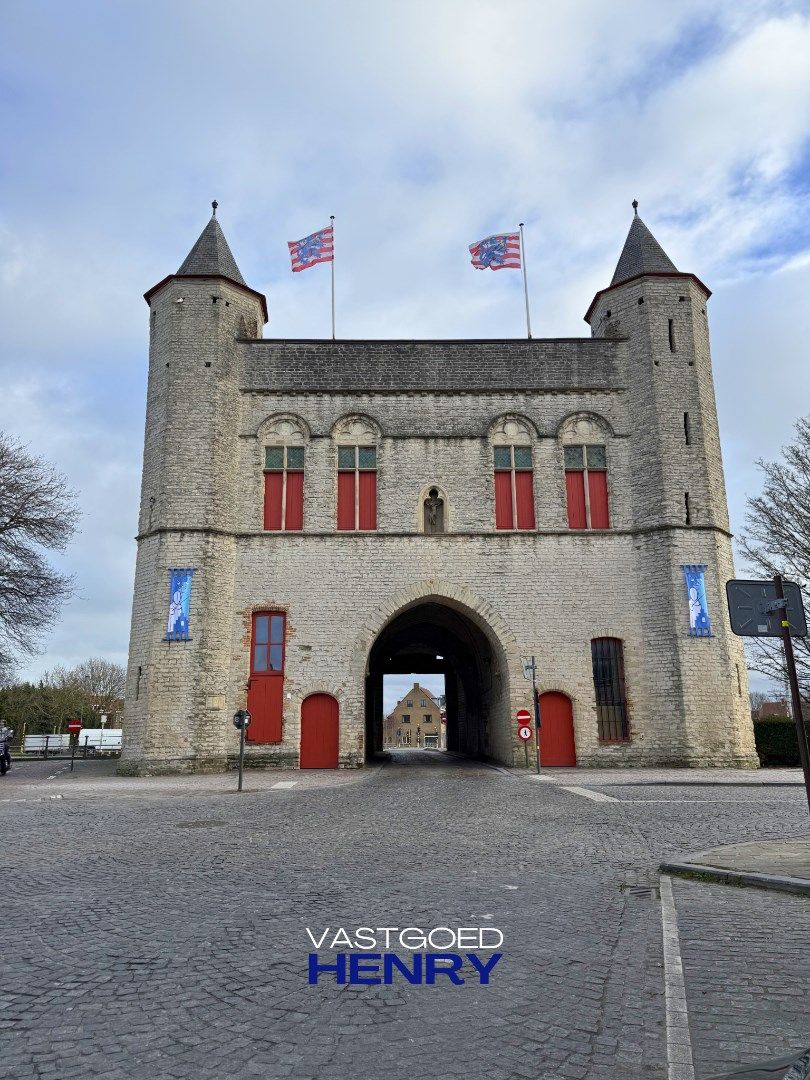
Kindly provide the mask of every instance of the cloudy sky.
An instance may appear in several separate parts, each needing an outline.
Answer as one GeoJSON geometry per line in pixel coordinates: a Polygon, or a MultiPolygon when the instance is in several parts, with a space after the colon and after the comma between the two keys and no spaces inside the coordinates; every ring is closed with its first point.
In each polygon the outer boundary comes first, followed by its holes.
{"type": "Polygon", "coordinates": [[[141,0],[137,3],[4,1],[0,98],[2,125],[0,426],[61,467],[80,494],[84,523],[62,564],[76,575],[77,594],[23,675],[95,654],[126,661],[148,351],[145,290],[178,267],[208,218],[212,198],[246,281],[270,298],[269,336],[318,336],[328,334],[328,267],[292,276],[285,243],[336,219],[339,337],[520,336],[523,330],[519,274],[481,274],[470,268],[465,247],[485,234],[525,222],[533,319],[538,336],[587,335],[582,316],[594,292],[609,282],[637,197],[641,215],[680,269],[694,272],[715,291],[710,308],[716,381],[733,527],[740,529],[746,496],[759,487],[755,458],[775,456],[795,416],[810,409],[808,180],[810,176],[810,15],[806,4],[763,0],[556,0],[541,4],[519,0],[349,0],[292,4],[262,0],[141,0]]]}

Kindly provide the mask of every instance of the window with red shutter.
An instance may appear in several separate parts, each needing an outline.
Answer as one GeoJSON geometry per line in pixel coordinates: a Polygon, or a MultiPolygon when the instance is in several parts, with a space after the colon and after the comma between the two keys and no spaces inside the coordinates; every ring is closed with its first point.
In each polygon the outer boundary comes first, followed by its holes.
{"type": "Polygon", "coordinates": [[[377,529],[377,472],[376,447],[362,446],[338,446],[338,487],[337,528],[341,531],[370,531],[377,529]]]}
{"type": "Polygon", "coordinates": [[[531,446],[495,446],[494,452],[495,517],[497,529],[534,529],[536,525],[535,519],[532,450],[531,446]]]}
{"type": "Polygon", "coordinates": [[[265,449],[264,494],[264,528],[269,531],[298,531],[303,529],[304,453],[304,446],[272,446],[265,449]]]}
{"type": "Polygon", "coordinates": [[[567,513],[569,527],[573,529],[605,529],[610,528],[607,477],[606,451],[604,446],[565,446],[564,451],[567,513]]]}

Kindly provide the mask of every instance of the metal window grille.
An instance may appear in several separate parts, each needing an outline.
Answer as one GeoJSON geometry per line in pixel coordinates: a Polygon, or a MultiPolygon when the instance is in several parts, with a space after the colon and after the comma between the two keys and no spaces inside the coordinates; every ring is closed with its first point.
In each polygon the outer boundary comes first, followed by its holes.
{"type": "Polygon", "coordinates": [[[592,640],[592,653],[593,675],[596,701],[599,741],[612,743],[629,741],[630,737],[626,703],[622,641],[614,638],[599,638],[592,640]]]}

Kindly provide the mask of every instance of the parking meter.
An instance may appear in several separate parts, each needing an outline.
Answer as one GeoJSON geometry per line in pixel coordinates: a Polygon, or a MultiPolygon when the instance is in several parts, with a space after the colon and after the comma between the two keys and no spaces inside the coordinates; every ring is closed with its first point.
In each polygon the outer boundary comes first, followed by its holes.
{"type": "Polygon", "coordinates": [[[243,787],[243,770],[244,752],[245,732],[251,721],[251,715],[248,710],[240,709],[234,714],[233,719],[234,726],[240,731],[240,741],[238,771],[238,791],[241,792],[243,787]]]}

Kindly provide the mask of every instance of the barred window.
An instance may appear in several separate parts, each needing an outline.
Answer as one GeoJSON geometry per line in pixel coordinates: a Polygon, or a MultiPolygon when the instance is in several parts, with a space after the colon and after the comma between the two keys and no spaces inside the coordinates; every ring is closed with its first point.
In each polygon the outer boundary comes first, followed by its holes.
{"type": "Polygon", "coordinates": [[[621,640],[614,638],[598,638],[592,640],[592,660],[598,727],[598,735],[600,742],[613,743],[630,741],[630,736],[626,702],[623,654],[623,648],[621,640]]]}

